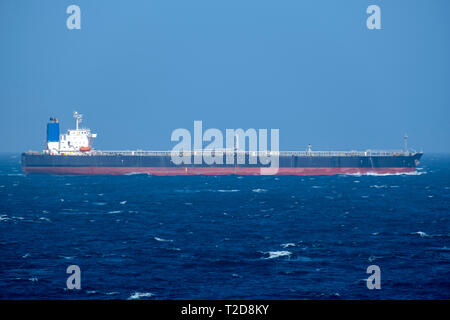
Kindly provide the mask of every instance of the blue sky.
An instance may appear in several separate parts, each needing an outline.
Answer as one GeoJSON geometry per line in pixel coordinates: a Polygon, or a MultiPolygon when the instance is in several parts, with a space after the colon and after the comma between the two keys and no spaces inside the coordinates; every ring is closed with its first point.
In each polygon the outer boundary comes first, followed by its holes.
{"type": "Polygon", "coordinates": [[[45,125],[50,116],[59,117],[63,129],[74,127],[72,113],[75,109],[86,115],[85,125],[99,134],[95,146],[99,149],[171,149],[175,143],[170,141],[171,131],[177,128],[193,129],[193,120],[202,120],[204,128],[280,128],[280,148],[284,150],[304,150],[309,142],[315,150],[378,149],[398,149],[402,147],[404,131],[408,133],[410,146],[428,152],[450,152],[450,88],[450,1],[312,0],[235,0],[71,1],[30,1],[0,0],[0,152],[42,149],[45,138],[45,125]],[[81,7],[81,30],[68,30],[66,9],[71,3],[81,7]],[[381,30],[368,30],[366,9],[371,3],[381,7],[381,30]]]}

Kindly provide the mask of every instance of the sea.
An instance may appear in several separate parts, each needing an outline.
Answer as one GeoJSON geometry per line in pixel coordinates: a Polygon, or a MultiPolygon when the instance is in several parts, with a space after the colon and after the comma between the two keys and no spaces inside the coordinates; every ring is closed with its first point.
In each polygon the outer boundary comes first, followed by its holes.
{"type": "Polygon", "coordinates": [[[156,176],[140,174],[120,176],[79,176],[23,175],[20,164],[20,154],[0,154],[0,299],[310,299],[450,299],[450,155],[425,154],[416,173],[392,175],[282,176],[156,176]],[[79,267],[79,289],[68,287],[68,278],[72,276],[69,266],[79,267]],[[368,289],[368,282],[373,283],[371,267],[379,268],[379,289],[368,289]]]}

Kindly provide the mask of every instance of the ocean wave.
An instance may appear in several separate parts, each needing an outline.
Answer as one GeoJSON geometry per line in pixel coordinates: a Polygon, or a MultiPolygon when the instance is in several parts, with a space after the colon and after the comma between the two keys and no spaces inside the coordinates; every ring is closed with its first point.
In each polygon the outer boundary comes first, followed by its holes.
{"type": "Polygon", "coordinates": [[[267,192],[269,190],[265,189],[253,189],[252,192],[259,193],[267,192]]]}
{"type": "Polygon", "coordinates": [[[160,238],[158,237],[154,237],[153,239],[160,242],[173,242],[173,240],[160,238]]]}
{"type": "Polygon", "coordinates": [[[411,172],[387,173],[383,173],[371,172],[359,173],[361,172],[356,173],[352,173],[340,174],[340,176],[354,176],[358,177],[365,176],[393,176],[414,175],[412,176],[418,175],[422,175],[428,173],[424,171],[413,171],[415,172],[411,172]]]}
{"type": "Polygon", "coordinates": [[[439,251],[443,251],[447,252],[450,251],[450,248],[445,246],[443,247],[434,247],[430,249],[432,250],[439,251]]]}
{"type": "Polygon", "coordinates": [[[374,172],[369,172],[364,175],[373,176],[393,176],[414,175],[412,176],[418,175],[422,175],[428,173],[426,172],[422,172],[417,171],[413,172],[397,173],[386,173],[382,174],[374,172]]]}
{"type": "Polygon", "coordinates": [[[370,188],[374,188],[378,189],[383,188],[388,188],[388,186],[386,185],[371,185],[370,188]]]}
{"type": "Polygon", "coordinates": [[[297,245],[294,243],[286,243],[279,245],[284,248],[293,247],[297,245]]]}
{"type": "Polygon", "coordinates": [[[17,220],[22,220],[26,219],[24,217],[12,216],[10,217],[6,215],[2,214],[1,216],[0,214],[0,222],[3,221],[10,221],[10,220],[14,221],[14,224],[15,222],[16,224],[17,220]]]}
{"type": "Polygon", "coordinates": [[[145,297],[150,297],[154,295],[155,294],[153,294],[149,292],[142,292],[144,293],[139,292],[135,292],[127,299],[130,300],[135,300],[145,297]]]}
{"type": "Polygon", "coordinates": [[[286,256],[288,257],[292,255],[292,252],[288,251],[268,251],[263,253],[269,255],[263,259],[273,259],[281,257],[285,257],[286,256]]]}
{"type": "Polygon", "coordinates": [[[174,192],[179,193],[198,193],[202,191],[200,190],[189,190],[181,189],[177,189],[175,190],[174,191],[174,192]]]}
{"type": "Polygon", "coordinates": [[[176,247],[172,248],[166,248],[167,251],[181,251],[181,249],[176,247]]]}
{"type": "Polygon", "coordinates": [[[375,256],[371,255],[368,259],[369,262],[372,262],[379,259],[384,258],[381,256],[375,256]]]}
{"type": "Polygon", "coordinates": [[[72,260],[76,257],[70,256],[65,256],[59,255],[57,256],[66,260],[72,260]]]}
{"type": "Polygon", "coordinates": [[[221,193],[228,192],[238,192],[241,190],[235,189],[228,190],[220,189],[216,191],[219,192],[223,192],[221,193]]]}
{"type": "Polygon", "coordinates": [[[429,235],[424,232],[420,231],[411,233],[412,234],[416,234],[420,236],[421,237],[429,237],[429,235]]]}

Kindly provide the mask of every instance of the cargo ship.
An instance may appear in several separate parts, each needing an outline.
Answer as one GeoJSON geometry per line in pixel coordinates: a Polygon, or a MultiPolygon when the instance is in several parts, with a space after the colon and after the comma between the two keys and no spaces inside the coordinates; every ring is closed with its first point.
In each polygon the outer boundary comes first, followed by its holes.
{"type": "Polygon", "coordinates": [[[262,175],[266,174],[289,175],[321,175],[352,174],[403,174],[415,172],[423,153],[407,150],[407,136],[404,137],[404,149],[399,151],[312,151],[310,144],[305,151],[268,151],[277,155],[278,165],[274,170],[270,170],[270,164],[259,162],[253,164],[250,158],[259,152],[242,151],[236,148],[220,150],[219,155],[224,159],[219,163],[208,164],[205,160],[193,161],[195,157],[203,159],[202,154],[206,151],[182,151],[184,157],[193,160],[186,163],[178,164],[173,161],[173,151],[145,151],[141,150],[127,151],[102,151],[93,149],[93,140],[98,136],[87,128],[81,128],[82,115],[75,111],[76,128],[67,130],[67,134],[60,134],[60,128],[58,119],[52,117],[47,125],[47,140],[45,149],[40,152],[29,151],[22,154],[22,171],[27,174],[81,175],[113,175],[136,174],[142,173],[156,175],[262,175]],[[231,158],[243,160],[230,163],[224,160],[231,158]]]}

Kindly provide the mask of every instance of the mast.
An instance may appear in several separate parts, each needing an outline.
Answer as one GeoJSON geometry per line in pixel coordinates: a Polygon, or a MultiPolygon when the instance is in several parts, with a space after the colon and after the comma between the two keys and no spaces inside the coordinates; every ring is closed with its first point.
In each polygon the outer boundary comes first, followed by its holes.
{"type": "Polygon", "coordinates": [[[404,139],[404,152],[406,153],[408,152],[407,141],[408,137],[406,133],[405,132],[404,139]]]}
{"type": "Polygon", "coordinates": [[[307,150],[307,154],[308,156],[311,155],[312,150],[311,145],[312,144],[308,144],[307,150]]]}
{"type": "Polygon", "coordinates": [[[79,128],[79,123],[83,122],[82,121],[82,114],[80,114],[76,111],[74,111],[74,115],[73,116],[76,120],[76,129],[78,132],[79,128]]]}

